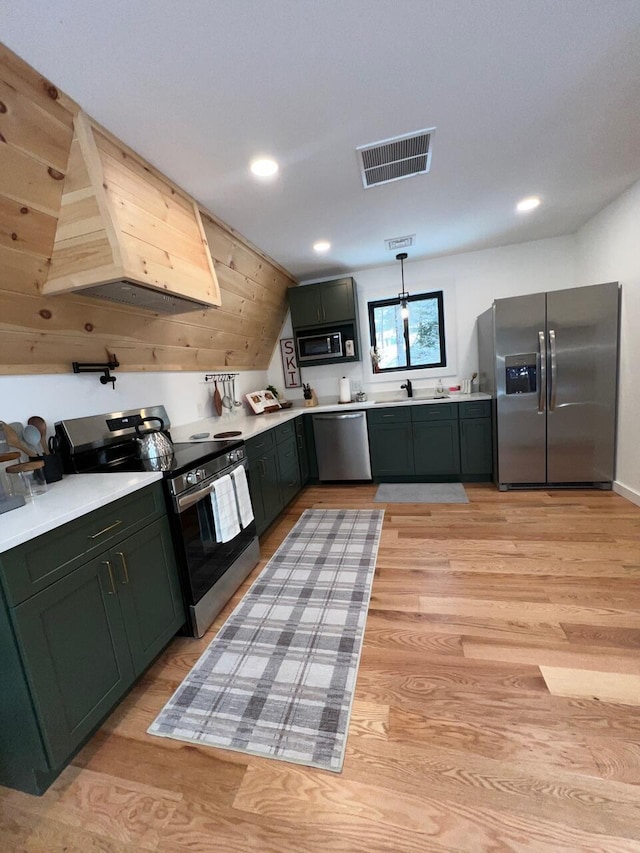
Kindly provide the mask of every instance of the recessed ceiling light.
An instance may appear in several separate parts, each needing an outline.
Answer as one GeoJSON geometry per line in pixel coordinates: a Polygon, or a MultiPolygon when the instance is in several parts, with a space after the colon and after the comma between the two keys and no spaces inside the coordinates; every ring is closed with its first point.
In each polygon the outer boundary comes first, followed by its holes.
{"type": "Polygon", "coordinates": [[[533,210],[538,207],[541,203],[541,199],[536,196],[531,196],[523,199],[518,202],[516,208],[518,212],[527,212],[533,210]]]}
{"type": "Polygon", "coordinates": [[[251,162],[250,167],[251,171],[258,177],[270,177],[276,174],[279,168],[278,164],[275,160],[267,158],[260,158],[251,162]]]}
{"type": "Polygon", "coordinates": [[[317,252],[322,253],[327,251],[331,248],[331,244],[327,241],[318,241],[313,244],[313,249],[317,252]]]}

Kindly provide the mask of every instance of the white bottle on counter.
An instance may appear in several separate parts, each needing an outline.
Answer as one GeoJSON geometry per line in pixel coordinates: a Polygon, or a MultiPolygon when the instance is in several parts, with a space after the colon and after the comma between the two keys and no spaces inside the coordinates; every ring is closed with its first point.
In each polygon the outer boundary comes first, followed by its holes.
{"type": "Polygon", "coordinates": [[[435,397],[444,397],[448,396],[448,392],[443,385],[442,380],[438,380],[438,383],[435,392],[435,397]]]}
{"type": "Polygon", "coordinates": [[[351,392],[350,381],[347,377],[342,377],[339,381],[339,403],[347,403],[351,402],[351,392]]]}

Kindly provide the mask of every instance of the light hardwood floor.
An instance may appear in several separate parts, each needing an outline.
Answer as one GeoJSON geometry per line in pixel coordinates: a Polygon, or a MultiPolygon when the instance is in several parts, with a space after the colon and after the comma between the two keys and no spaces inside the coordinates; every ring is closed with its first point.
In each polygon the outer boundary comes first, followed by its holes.
{"type": "Polygon", "coordinates": [[[149,736],[144,731],[238,601],[241,589],[203,641],[177,638],[42,799],[2,789],[0,793],[0,849],[14,851],[115,851],[309,853],[464,851],[640,851],[640,509],[613,493],[584,491],[498,493],[491,485],[468,486],[469,505],[372,504],[376,486],[307,487],[263,539],[263,565],[306,507],[386,507],[386,513],[343,772],[339,775],[149,736]]]}

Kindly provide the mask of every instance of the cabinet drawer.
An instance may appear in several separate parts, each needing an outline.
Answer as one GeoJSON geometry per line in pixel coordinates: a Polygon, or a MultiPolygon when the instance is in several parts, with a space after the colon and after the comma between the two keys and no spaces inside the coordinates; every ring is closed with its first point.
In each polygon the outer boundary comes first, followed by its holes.
{"type": "Polygon", "coordinates": [[[249,439],[245,443],[247,455],[250,461],[258,458],[273,447],[275,443],[274,429],[270,429],[254,437],[249,439]]]}
{"type": "Polygon", "coordinates": [[[375,425],[379,424],[408,423],[411,418],[411,410],[409,406],[399,406],[397,407],[390,407],[386,408],[382,407],[378,409],[370,409],[367,414],[369,422],[375,425]]]}
{"type": "Polygon", "coordinates": [[[295,423],[293,419],[289,421],[275,427],[272,431],[275,435],[275,440],[277,444],[279,444],[295,435],[295,423]]]}
{"type": "Polygon", "coordinates": [[[165,514],[165,507],[161,483],[156,483],[150,487],[140,490],[80,517],[9,551],[0,557],[0,578],[10,606],[14,606],[67,575],[94,554],[145,525],[155,518],[165,514]]]}
{"type": "Polygon", "coordinates": [[[459,417],[464,418],[491,417],[491,400],[481,400],[483,401],[467,402],[463,402],[459,404],[459,417]]]}
{"type": "Polygon", "coordinates": [[[457,420],[458,416],[458,403],[435,403],[415,406],[411,411],[413,422],[435,421],[446,420],[457,420]]]}

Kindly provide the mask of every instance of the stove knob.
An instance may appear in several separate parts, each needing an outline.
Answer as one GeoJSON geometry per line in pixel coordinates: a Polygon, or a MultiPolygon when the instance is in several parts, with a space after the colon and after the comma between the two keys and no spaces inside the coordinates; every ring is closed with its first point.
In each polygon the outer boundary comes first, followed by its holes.
{"type": "Polygon", "coordinates": [[[203,469],[197,469],[196,472],[196,476],[198,481],[205,479],[206,475],[206,471],[203,469]]]}
{"type": "Polygon", "coordinates": [[[198,481],[197,471],[193,471],[186,474],[186,483],[191,486],[191,485],[195,485],[198,481]]]}

